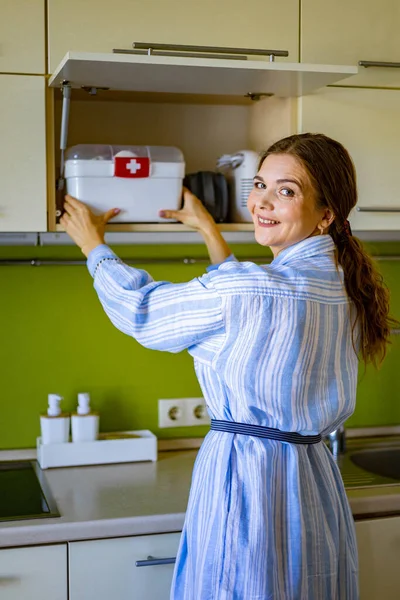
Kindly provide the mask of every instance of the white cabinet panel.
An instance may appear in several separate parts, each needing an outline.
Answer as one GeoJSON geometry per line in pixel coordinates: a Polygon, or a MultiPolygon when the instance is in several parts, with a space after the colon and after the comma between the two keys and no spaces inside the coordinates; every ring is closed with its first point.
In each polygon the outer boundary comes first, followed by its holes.
{"type": "Polygon", "coordinates": [[[0,600],[67,600],[67,544],[61,545],[7,549],[0,549],[0,600]]]}
{"type": "Polygon", "coordinates": [[[249,0],[245,3],[240,0],[168,0],[118,0],[100,3],[96,0],[68,0],[48,0],[49,47],[49,71],[53,72],[67,51],[98,52],[111,52],[115,48],[131,49],[133,42],[145,42],[271,49],[289,51],[288,61],[298,62],[298,19],[299,13],[298,0],[249,0]]]}
{"type": "Polygon", "coordinates": [[[300,100],[300,130],[323,133],[336,139],[348,149],[354,161],[357,173],[359,197],[357,207],[361,209],[377,209],[373,212],[353,212],[350,221],[354,230],[400,230],[400,189],[398,179],[400,152],[400,91],[331,88],[305,97],[300,100]],[[383,208],[389,208],[392,212],[379,212],[383,208]]]}
{"type": "MultiPolygon", "coordinates": [[[[357,65],[359,60],[394,62],[400,62],[400,4],[398,0],[382,0],[378,2],[371,0],[302,0],[301,35],[301,62],[357,65]]],[[[345,81],[343,85],[354,85],[396,87],[400,87],[400,68],[360,68],[360,75],[345,81]]]]}
{"type": "Polygon", "coordinates": [[[177,551],[180,537],[179,533],[165,534],[76,542],[70,544],[69,552],[70,600],[169,600],[174,564],[168,564],[153,566],[135,566],[136,561],[145,560],[150,556],[157,558],[175,558],[177,551]]]}
{"type": "Polygon", "coordinates": [[[0,72],[29,73],[45,74],[45,0],[1,0],[0,7],[0,72]]]}
{"type": "Polygon", "coordinates": [[[46,176],[45,86],[45,77],[0,75],[0,137],[1,141],[0,152],[0,179],[1,183],[0,204],[0,232],[46,231],[47,225],[46,176]]]}
{"type": "Polygon", "coordinates": [[[360,578],[360,600],[398,600],[400,596],[400,516],[392,518],[383,518],[356,522],[356,528],[359,556],[360,578]]]}

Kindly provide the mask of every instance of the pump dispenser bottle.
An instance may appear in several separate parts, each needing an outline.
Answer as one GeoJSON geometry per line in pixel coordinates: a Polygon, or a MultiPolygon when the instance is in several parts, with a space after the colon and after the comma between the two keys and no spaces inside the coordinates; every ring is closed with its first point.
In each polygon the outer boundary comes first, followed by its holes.
{"type": "Polygon", "coordinates": [[[63,398],[56,394],[48,394],[48,406],[47,415],[41,415],[40,419],[42,444],[46,444],[65,443],[69,441],[70,417],[68,413],[62,413],[60,406],[59,407],[60,402],[63,398]]]}
{"type": "Polygon", "coordinates": [[[99,426],[99,414],[90,411],[90,395],[87,393],[78,393],[78,402],[77,413],[72,415],[71,419],[72,429],[72,442],[85,442],[94,441],[98,438],[99,426]]]}

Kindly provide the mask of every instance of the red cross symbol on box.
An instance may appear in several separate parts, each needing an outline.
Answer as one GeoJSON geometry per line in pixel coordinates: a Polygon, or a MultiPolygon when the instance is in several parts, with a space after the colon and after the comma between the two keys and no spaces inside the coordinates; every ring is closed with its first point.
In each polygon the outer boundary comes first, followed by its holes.
{"type": "Polygon", "coordinates": [[[120,157],[116,156],[114,159],[114,176],[124,178],[145,178],[149,177],[150,173],[150,159],[146,157],[120,157]]]}

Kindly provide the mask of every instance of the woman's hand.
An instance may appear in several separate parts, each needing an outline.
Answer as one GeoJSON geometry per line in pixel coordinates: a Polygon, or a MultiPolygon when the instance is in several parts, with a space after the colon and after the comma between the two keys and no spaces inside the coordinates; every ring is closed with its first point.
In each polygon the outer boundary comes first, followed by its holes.
{"type": "Polygon", "coordinates": [[[94,215],[87,206],[71,196],[65,196],[64,213],[60,220],[61,223],[68,234],[81,249],[86,258],[94,248],[104,243],[104,238],[105,226],[108,221],[119,213],[119,209],[114,208],[99,216],[94,215]]]}
{"type": "Polygon", "coordinates": [[[199,231],[205,231],[215,226],[215,222],[200,200],[185,187],[183,189],[184,201],[183,208],[179,210],[163,210],[158,212],[161,217],[175,219],[199,231]]]}
{"type": "Polygon", "coordinates": [[[158,212],[161,217],[176,219],[198,231],[203,237],[209,253],[211,262],[215,264],[222,262],[232,254],[227,244],[214,220],[210,214],[199,199],[186,188],[183,188],[184,196],[184,204],[182,209],[177,211],[171,210],[165,210],[158,212]]]}

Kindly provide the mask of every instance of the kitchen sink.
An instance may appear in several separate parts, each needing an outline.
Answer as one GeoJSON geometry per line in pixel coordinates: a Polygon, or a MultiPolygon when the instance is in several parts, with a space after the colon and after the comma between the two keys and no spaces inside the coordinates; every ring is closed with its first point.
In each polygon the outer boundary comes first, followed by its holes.
{"type": "Polygon", "coordinates": [[[364,441],[349,440],[348,450],[336,460],[339,467],[346,488],[356,488],[380,486],[400,485],[400,444],[398,439],[392,442],[382,440],[364,441]]]}
{"type": "Polygon", "coordinates": [[[357,466],[369,472],[384,478],[389,478],[400,481],[400,448],[383,448],[381,449],[373,449],[356,452],[351,455],[352,462],[357,466]]]}

